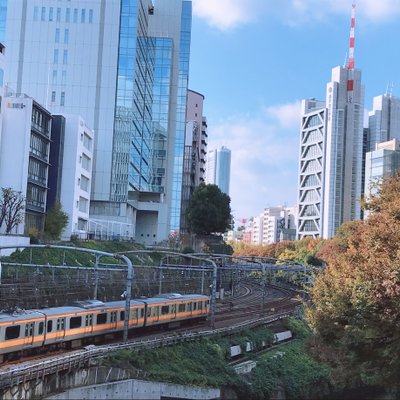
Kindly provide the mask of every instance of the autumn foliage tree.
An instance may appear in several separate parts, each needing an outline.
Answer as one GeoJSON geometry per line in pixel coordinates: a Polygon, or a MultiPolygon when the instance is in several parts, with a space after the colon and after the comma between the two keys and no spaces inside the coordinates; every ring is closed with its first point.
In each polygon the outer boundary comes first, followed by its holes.
{"type": "Polygon", "coordinates": [[[321,345],[318,354],[328,362],[337,366],[338,374],[361,384],[374,384],[399,385],[400,378],[400,305],[400,176],[385,178],[379,186],[375,195],[368,200],[365,205],[372,213],[366,221],[347,224],[332,243],[335,256],[330,256],[325,273],[319,275],[312,290],[312,304],[307,307],[306,314],[310,325],[314,328],[321,345]]]}

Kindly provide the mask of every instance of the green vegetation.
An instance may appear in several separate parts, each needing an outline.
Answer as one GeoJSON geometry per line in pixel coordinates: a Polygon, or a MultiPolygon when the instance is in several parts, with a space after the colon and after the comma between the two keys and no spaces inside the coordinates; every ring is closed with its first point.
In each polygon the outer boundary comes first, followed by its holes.
{"type": "Polygon", "coordinates": [[[61,203],[57,200],[55,203],[46,214],[44,230],[44,234],[47,239],[52,240],[59,240],[62,232],[68,224],[68,215],[62,209],[61,203]]]}
{"type": "MultiPolygon", "coordinates": [[[[261,350],[263,342],[270,346],[273,340],[273,331],[263,327],[257,329],[247,330],[238,335],[216,337],[212,339],[202,339],[198,341],[167,347],[149,350],[127,350],[115,352],[103,361],[103,365],[143,371],[149,379],[187,385],[194,385],[204,387],[228,387],[236,393],[239,398],[246,399],[250,398],[269,399],[280,388],[285,391],[287,398],[308,398],[311,394],[327,392],[330,380],[330,370],[325,366],[313,360],[306,352],[304,348],[304,339],[277,348],[269,352],[260,355],[248,353],[258,364],[251,373],[244,376],[237,375],[234,370],[228,363],[230,359],[230,347],[239,344],[244,352],[247,342],[251,342],[256,350],[261,350]]],[[[290,318],[286,325],[292,327],[295,338],[310,336],[310,331],[304,322],[290,318]]]]}
{"type": "Polygon", "coordinates": [[[192,233],[204,235],[208,235],[212,233],[223,233],[231,228],[232,218],[230,204],[230,197],[221,191],[217,185],[206,185],[202,183],[196,188],[191,197],[188,212],[188,216],[189,228],[192,233]]]}

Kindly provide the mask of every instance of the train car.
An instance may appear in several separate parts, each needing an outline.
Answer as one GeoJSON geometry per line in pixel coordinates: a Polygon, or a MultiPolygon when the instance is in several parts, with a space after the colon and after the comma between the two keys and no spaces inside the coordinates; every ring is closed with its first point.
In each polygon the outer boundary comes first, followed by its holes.
{"type": "Polygon", "coordinates": [[[170,326],[178,326],[183,321],[197,319],[204,319],[207,317],[209,310],[209,299],[207,296],[194,294],[190,295],[183,295],[175,293],[169,293],[142,300],[146,305],[145,327],[163,324],[167,324],[170,326]]]}
{"type": "MultiPolygon", "coordinates": [[[[66,306],[32,310],[23,310],[11,314],[5,313],[0,313],[0,363],[7,359],[41,350],[64,348],[76,348],[88,343],[98,342],[124,330],[126,301],[103,302],[96,300],[86,300],[78,301],[66,306]]],[[[128,325],[130,330],[136,328],[151,327],[156,325],[177,326],[183,321],[197,319],[206,319],[209,311],[209,297],[202,295],[183,295],[174,293],[148,298],[131,300],[128,325]]]]}
{"type": "Polygon", "coordinates": [[[35,347],[39,347],[43,346],[45,338],[45,324],[46,318],[44,314],[38,310],[34,310],[30,311],[22,311],[12,314],[0,313],[0,362],[4,362],[4,355],[9,353],[26,351],[26,352],[35,347]]]}

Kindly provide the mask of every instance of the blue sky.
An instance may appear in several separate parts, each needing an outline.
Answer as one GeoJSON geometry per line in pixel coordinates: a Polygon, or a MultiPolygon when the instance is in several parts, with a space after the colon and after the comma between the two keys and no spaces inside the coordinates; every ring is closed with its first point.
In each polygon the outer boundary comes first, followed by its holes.
{"type": "MultiPolygon", "coordinates": [[[[232,150],[232,156],[230,192],[232,212],[237,221],[260,214],[265,207],[281,205],[294,206],[297,200],[297,184],[300,114],[299,103],[301,99],[313,97],[324,100],[326,84],[330,79],[332,67],[344,64],[348,51],[352,0],[193,0],[193,20],[189,87],[205,95],[205,114],[208,121],[209,149],[219,148],[224,145],[232,150]]],[[[389,83],[393,83],[393,95],[400,95],[400,55],[398,41],[400,37],[400,0],[356,0],[355,65],[362,70],[363,81],[366,90],[365,105],[366,112],[372,108],[372,97],[386,92],[389,83]]]]}

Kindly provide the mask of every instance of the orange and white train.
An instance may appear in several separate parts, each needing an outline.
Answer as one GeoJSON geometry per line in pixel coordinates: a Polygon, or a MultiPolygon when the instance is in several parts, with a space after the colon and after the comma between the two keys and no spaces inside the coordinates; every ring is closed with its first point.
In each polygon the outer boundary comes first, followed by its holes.
{"type": "MultiPolygon", "coordinates": [[[[90,343],[96,343],[123,331],[124,326],[126,301],[103,302],[96,300],[85,300],[76,302],[68,306],[30,310],[24,310],[12,313],[0,313],[0,363],[10,358],[49,349],[64,348],[75,348],[90,343]]],[[[179,326],[183,321],[198,319],[206,319],[209,312],[209,297],[197,294],[187,295],[172,293],[149,298],[130,300],[129,325],[129,330],[155,326],[179,326]]]]}

